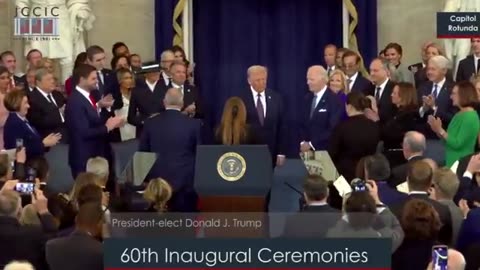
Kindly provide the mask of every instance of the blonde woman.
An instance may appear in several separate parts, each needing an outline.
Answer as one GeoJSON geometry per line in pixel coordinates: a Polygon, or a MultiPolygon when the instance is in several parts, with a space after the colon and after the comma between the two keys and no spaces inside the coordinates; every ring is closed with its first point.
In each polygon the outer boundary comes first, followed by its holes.
{"type": "MultiPolygon", "coordinates": [[[[349,89],[349,85],[347,81],[347,77],[344,72],[338,69],[337,69],[332,72],[332,73],[329,78],[329,87],[339,98],[342,102],[342,104],[346,104],[347,96],[350,91],[349,89]]],[[[342,121],[348,118],[346,112],[345,112],[342,117],[342,121]]]]}
{"type": "Polygon", "coordinates": [[[167,207],[168,202],[172,196],[172,188],[168,182],[161,178],[155,178],[150,181],[147,186],[144,192],[143,196],[146,201],[150,204],[149,208],[146,210],[149,212],[166,212],[168,208],[167,207]]]}

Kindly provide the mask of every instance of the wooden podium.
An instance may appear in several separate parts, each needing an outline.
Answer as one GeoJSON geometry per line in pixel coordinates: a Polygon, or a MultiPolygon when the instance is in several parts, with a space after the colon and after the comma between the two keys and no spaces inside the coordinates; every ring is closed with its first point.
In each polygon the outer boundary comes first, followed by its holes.
{"type": "Polygon", "coordinates": [[[270,153],[266,145],[241,145],[235,146],[213,145],[204,145],[197,148],[195,176],[195,188],[199,197],[199,210],[206,216],[241,221],[260,221],[263,226],[261,230],[243,227],[233,227],[208,230],[208,236],[221,237],[258,237],[268,231],[268,220],[266,215],[267,203],[267,195],[270,191],[273,171],[272,170],[270,153]]]}

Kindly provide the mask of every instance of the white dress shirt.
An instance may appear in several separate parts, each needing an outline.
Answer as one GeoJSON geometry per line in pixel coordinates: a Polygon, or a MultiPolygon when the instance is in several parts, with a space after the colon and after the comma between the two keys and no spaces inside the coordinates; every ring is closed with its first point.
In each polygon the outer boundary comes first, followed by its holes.
{"type": "Polygon", "coordinates": [[[327,88],[326,84],[319,92],[315,93],[314,94],[315,98],[316,96],[316,101],[315,108],[317,107],[320,100],[321,100],[327,89],[327,88]]]}
{"type": "Polygon", "coordinates": [[[357,71],[354,75],[347,79],[350,80],[349,86],[349,90],[351,91],[355,82],[355,80],[356,80],[358,76],[358,72],[357,71]]]}
{"type": "Polygon", "coordinates": [[[153,84],[151,83],[147,80],[145,80],[148,87],[153,93],[154,91],[154,90],[158,81],[155,81],[153,84]]]}
{"type": "Polygon", "coordinates": [[[478,69],[477,64],[478,66],[478,61],[480,58],[480,57],[478,57],[474,54],[473,53],[474,59],[474,63],[475,71],[474,71],[476,75],[478,69]]]}
{"type": "Polygon", "coordinates": [[[381,99],[386,85],[388,83],[389,79],[387,78],[381,85],[377,86],[375,86],[375,89],[374,98],[377,94],[377,88],[380,87],[380,92],[378,96],[379,96],[379,99],[381,99]]]}
{"type": "Polygon", "coordinates": [[[267,106],[266,101],[265,91],[258,93],[256,90],[255,91],[251,85],[251,90],[255,106],[256,108],[257,104],[258,95],[259,93],[260,95],[260,101],[262,102],[264,113],[264,117],[266,117],[267,106]]]}
{"type": "Polygon", "coordinates": [[[163,79],[165,83],[165,85],[166,85],[168,86],[170,82],[170,77],[164,72],[161,73],[163,79]]]}
{"type": "MultiPolygon", "coordinates": [[[[125,126],[120,127],[120,130],[121,140],[124,141],[128,140],[133,139],[136,137],[136,127],[126,122],[125,126]]],[[[127,119],[130,99],[122,95],[123,105],[122,109],[115,110],[115,115],[121,117],[125,119],[127,119]]]]}
{"type": "Polygon", "coordinates": [[[104,78],[103,74],[101,70],[98,70],[97,73],[98,80],[104,85],[104,78]]]}
{"type": "MultiPolygon", "coordinates": [[[[59,109],[60,109],[53,96],[51,93],[47,93],[43,91],[43,90],[38,87],[37,88],[39,91],[45,98],[49,103],[51,102],[49,98],[49,94],[50,95],[54,105],[59,109]]],[[[60,110],[58,110],[59,113],[61,117],[62,123],[66,122],[65,121],[64,117],[60,110]]]]}

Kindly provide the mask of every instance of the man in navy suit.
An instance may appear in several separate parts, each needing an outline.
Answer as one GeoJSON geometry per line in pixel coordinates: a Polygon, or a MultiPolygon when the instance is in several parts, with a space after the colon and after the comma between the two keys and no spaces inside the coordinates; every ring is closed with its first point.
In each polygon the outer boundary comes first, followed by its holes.
{"type": "Polygon", "coordinates": [[[308,69],[307,76],[307,83],[309,87],[310,93],[306,95],[303,106],[304,110],[302,122],[300,150],[301,152],[326,150],[331,132],[338,124],[344,111],[344,106],[339,98],[327,87],[328,77],[327,73],[323,67],[319,66],[313,66],[308,69]]]}
{"type": "Polygon", "coordinates": [[[174,62],[169,69],[171,77],[171,82],[169,86],[175,88],[180,89],[183,95],[184,107],[182,108],[182,112],[190,117],[199,118],[203,118],[202,107],[198,89],[194,86],[189,84],[187,80],[187,69],[186,65],[182,62],[174,62]]]}
{"type": "Polygon", "coordinates": [[[480,67],[480,38],[471,38],[471,46],[473,54],[468,56],[464,59],[459,62],[459,64],[456,76],[456,82],[467,80],[465,81],[470,81],[472,77],[479,73],[480,67]]]}
{"type": "Polygon", "coordinates": [[[356,52],[352,51],[348,51],[344,53],[342,58],[344,71],[347,76],[348,87],[351,92],[360,92],[366,94],[372,86],[372,83],[367,79],[363,77],[359,71],[360,67],[360,62],[361,58],[356,52]]]}
{"type": "Polygon", "coordinates": [[[93,66],[82,64],[73,73],[79,80],[78,84],[68,100],[65,111],[65,120],[70,140],[69,149],[69,163],[74,178],[81,172],[85,172],[87,160],[93,157],[100,156],[105,157],[105,144],[107,143],[108,133],[114,129],[120,127],[125,121],[119,117],[111,117],[105,123],[100,116],[100,108],[97,106],[95,98],[92,92],[97,88],[97,75],[96,70],[93,66]]]}
{"type": "Polygon", "coordinates": [[[149,175],[150,178],[162,177],[173,187],[173,195],[168,204],[169,211],[176,212],[192,212],[196,210],[196,202],[197,198],[194,188],[194,178],[196,149],[201,141],[201,124],[200,120],[189,117],[181,112],[183,105],[183,95],[180,89],[170,88],[165,95],[164,103],[166,111],[158,114],[146,120],[140,141],[139,151],[157,153],[157,159],[149,175]]]}
{"type": "Polygon", "coordinates": [[[444,146],[435,133],[431,129],[427,123],[428,117],[432,115],[441,119],[443,126],[447,127],[454,115],[458,110],[453,104],[450,97],[453,86],[454,85],[445,78],[448,70],[449,60],[443,56],[439,55],[429,58],[427,66],[427,75],[429,82],[422,85],[418,92],[422,101],[422,106],[419,111],[419,113],[423,120],[423,132],[427,140],[427,148],[425,156],[434,160],[439,164],[443,164],[444,152],[444,146]]]}
{"type": "Polygon", "coordinates": [[[377,58],[371,61],[370,68],[370,77],[373,85],[367,93],[367,95],[373,96],[375,98],[378,109],[378,115],[380,119],[380,123],[382,124],[387,122],[394,117],[398,109],[393,105],[391,97],[395,85],[389,78],[389,70],[388,63],[382,59],[377,58]]]}
{"type": "Polygon", "coordinates": [[[247,108],[247,122],[251,127],[254,133],[258,135],[261,141],[268,145],[272,158],[273,163],[280,167],[285,163],[285,150],[286,144],[285,140],[286,130],[285,120],[283,115],[284,111],[283,100],[279,94],[271,90],[266,88],[267,84],[268,72],[267,67],[256,65],[251,67],[247,70],[248,82],[250,86],[248,90],[243,92],[241,97],[247,108]]]}

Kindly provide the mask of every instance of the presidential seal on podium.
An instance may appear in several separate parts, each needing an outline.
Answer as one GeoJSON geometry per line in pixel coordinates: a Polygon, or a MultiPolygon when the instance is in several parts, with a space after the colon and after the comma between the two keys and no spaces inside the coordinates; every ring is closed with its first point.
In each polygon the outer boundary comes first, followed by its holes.
{"type": "Polygon", "coordinates": [[[220,157],[217,163],[217,170],[219,175],[225,180],[231,182],[237,181],[243,177],[246,171],[246,163],[244,158],[240,154],[233,152],[227,152],[220,157]]]}

